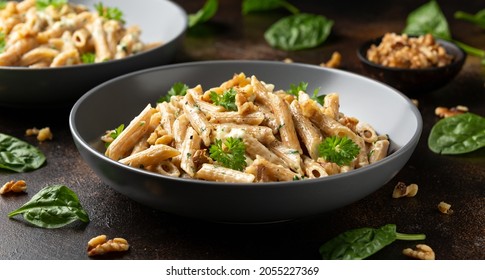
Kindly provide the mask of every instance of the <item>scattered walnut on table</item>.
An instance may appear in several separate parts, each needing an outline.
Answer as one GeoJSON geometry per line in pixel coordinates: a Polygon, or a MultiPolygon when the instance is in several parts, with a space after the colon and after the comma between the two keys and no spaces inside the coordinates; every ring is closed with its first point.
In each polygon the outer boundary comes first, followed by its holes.
{"type": "Polygon", "coordinates": [[[439,107],[435,108],[435,115],[440,116],[438,117],[445,118],[450,117],[465,113],[469,111],[468,107],[462,105],[458,105],[455,107],[450,108],[444,107],[439,107]]]}
{"type": "Polygon", "coordinates": [[[452,208],[451,210],[451,205],[443,201],[441,201],[438,205],[438,209],[441,213],[448,214],[452,214],[453,212],[452,208]]]}
{"type": "Polygon", "coordinates": [[[53,139],[53,135],[49,127],[47,127],[40,129],[40,130],[35,127],[34,128],[28,129],[26,130],[25,135],[28,136],[37,136],[37,140],[41,142],[48,140],[52,140],[53,139]]]}
{"type": "Polygon", "coordinates": [[[341,64],[342,58],[341,54],[339,52],[335,51],[336,52],[333,52],[331,57],[330,60],[325,63],[321,63],[320,66],[324,67],[333,68],[339,68],[341,64]]]}
{"type": "Polygon", "coordinates": [[[408,248],[405,249],[401,252],[405,255],[412,258],[423,260],[435,260],[435,254],[431,247],[425,244],[416,244],[416,249],[408,248]]]}
{"type": "Polygon", "coordinates": [[[88,242],[88,246],[87,250],[88,256],[93,256],[106,254],[112,252],[118,252],[127,251],[130,246],[126,240],[122,238],[115,238],[108,240],[106,235],[100,235],[93,238],[88,242]]]}
{"type": "Polygon", "coordinates": [[[413,184],[407,185],[403,182],[398,182],[395,187],[392,196],[394,198],[409,197],[413,197],[417,194],[418,190],[418,186],[417,184],[413,184]]]}
{"type": "Polygon", "coordinates": [[[3,185],[0,189],[0,194],[4,194],[10,192],[24,192],[27,188],[26,183],[24,180],[20,180],[16,181],[12,180],[3,185]]]}

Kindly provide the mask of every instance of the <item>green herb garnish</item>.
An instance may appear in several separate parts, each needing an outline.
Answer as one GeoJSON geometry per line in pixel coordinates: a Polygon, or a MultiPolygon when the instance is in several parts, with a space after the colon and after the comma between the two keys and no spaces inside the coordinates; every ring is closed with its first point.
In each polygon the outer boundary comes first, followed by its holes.
{"type": "Polygon", "coordinates": [[[332,136],[324,139],[324,141],[318,146],[319,155],[328,161],[333,162],[341,166],[350,164],[352,160],[356,158],[360,151],[360,147],[350,139],[345,136],[341,137],[336,136],[332,136]]]}
{"type": "Polygon", "coordinates": [[[1,0],[0,3],[0,9],[4,9],[6,6],[8,1],[4,0],[1,0]]]}
{"type": "Polygon", "coordinates": [[[463,11],[459,11],[455,12],[454,17],[457,19],[464,20],[475,24],[480,27],[480,28],[485,29],[485,9],[483,9],[474,14],[467,13],[463,11]]]}
{"type": "Polygon", "coordinates": [[[5,33],[0,31],[0,53],[4,52],[6,43],[5,40],[5,33]]]}
{"type": "Polygon", "coordinates": [[[53,6],[53,7],[57,8],[65,4],[69,1],[65,0],[36,0],[36,8],[39,10],[43,10],[49,6],[53,6]]]}
{"type": "Polygon", "coordinates": [[[86,52],[81,55],[81,59],[82,63],[86,64],[90,64],[95,63],[95,59],[96,57],[95,53],[91,52],[86,52]]]}
{"type": "Polygon", "coordinates": [[[166,102],[170,102],[171,97],[174,96],[185,96],[188,89],[189,89],[188,85],[185,84],[180,82],[175,82],[177,83],[174,83],[165,96],[160,97],[157,102],[158,103],[166,102]]]}
{"type": "Polygon", "coordinates": [[[203,7],[195,13],[191,14],[190,13],[188,17],[189,23],[188,21],[189,28],[190,28],[196,25],[207,21],[213,17],[216,13],[218,9],[218,0],[207,0],[203,7]]]}
{"type": "MultiPolygon", "coordinates": [[[[305,82],[301,82],[297,85],[293,84],[290,84],[290,89],[286,91],[288,92],[286,93],[296,96],[298,99],[299,95],[300,90],[301,91],[306,92],[308,85],[309,84],[305,82]]],[[[313,91],[313,96],[312,94],[311,98],[323,106],[325,95],[323,95],[319,96],[318,93],[320,89],[321,88],[317,88],[313,91]]]]}
{"type": "Polygon", "coordinates": [[[485,118],[472,113],[466,113],[442,119],[437,122],[432,128],[428,140],[428,146],[434,153],[451,155],[468,153],[479,149],[485,146],[485,118]]]}
{"type": "Polygon", "coordinates": [[[222,165],[222,166],[236,170],[242,171],[247,165],[245,157],[245,145],[242,139],[240,138],[227,137],[223,144],[222,140],[218,139],[215,140],[214,144],[211,145],[209,150],[211,158],[222,165]]]}
{"type": "Polygon", "coordinates": [[[237,94],[237,92],[234,88],[230,88],[230,89],[226,91],[222,94],[219,94],[213,91],[211,91],[210,96],[211,101],[216,105],[224,107],[226,110],[233,111],[237,111],[238,109],[235,103],[235,99],[237,94]]]}
{"type": "Polygon", "coordinates": [[[11,218],[19,214],[23,214],[24,219],[34,225],[44,228],[59,228],[78,220],[88,223],[90,218],[82,207],[76,194],[66,186],[60,185],[55,185],[46,187],[33,196],[31,200],[16,210],[8,214],[8,217],[11,218]]]}
{"type": "Polygon", "coordinates": [[[96,4],[94,4],[94,6],[99,15],[100,16],[106,19],[119,21],[123,23],[125,23],[124,19],[123,18],[123,12],[117,8],[115,7],[109,7],[102,5],[104,4],[100,2],[96,4]]]}
{"type": "Polygon", "coordinates": [[[388,224],[376,229],[372,228],[360,228],[347,231],[328,241],[320,247],[319,251],[323,259],[332,260],[359,260],[364,259],[370,256],[397,240],[423,240],[427,237],[423,234],[405,234],[396,232],[396,224],[388,224]]]}
{"type": "MultiPolygon", "coordinates": [[[[122,124],[110,132],[109,136],[114,140],[123,132],[124,128],[124,124],[122,124]]],[[[106,149],[112,142],[107,142],[105,144],[106,149]]]]}
{"type": "Polygon", "coordinates": [[[286,9],[293,14],[297,14],[299,13],[299,9],[294,6],[290,3],[284,0],[243,0],[242,3],[242,14],[247,14],[253,12],[258,12],[278,9],[280,8],[284,8],[286,9]]]}
{"type": "Polygon", "coordinates": [[[276,48],[289,51],[306,49],[316,47],[326,40],[330,33],[334,22],[321,15],[307,14],[301,13],[282,18],[271,26],[265,33],[264,36],[269,45],[276,48]]]}
{"type": "Polygon", "coordinates": [[[45,156],[40,150],[26,142],[20,140],[12,136],[0,133],[0,168],[9,170],[17,172],[24,172],[34,170],[39,168],[43,165],[46,160],[45,156]]]}

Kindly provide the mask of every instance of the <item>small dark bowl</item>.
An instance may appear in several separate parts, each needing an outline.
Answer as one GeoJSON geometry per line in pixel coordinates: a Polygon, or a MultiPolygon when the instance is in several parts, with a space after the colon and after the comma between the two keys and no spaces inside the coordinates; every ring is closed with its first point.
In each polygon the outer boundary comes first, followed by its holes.
{"type": "Polygon", "coordinates": [[[463,66],[467,55],[460,47],[453,43],[436,38],[436,42],[446,49],[447,53],[453,56],[453,61],[448,65],[441,67],[437,67],[422,69],[413,69],[390,67],[383,66],[372,62],[367,59],[367,51],[373,44],[378,45],[380,44],[382,37],[365,42],[357,51],[357,55],[363,66],[364,70],[368,76],[391,86],[409,96],[417,95],[432,91],[441,88],[449,82],[459,73],[463,66]]]}

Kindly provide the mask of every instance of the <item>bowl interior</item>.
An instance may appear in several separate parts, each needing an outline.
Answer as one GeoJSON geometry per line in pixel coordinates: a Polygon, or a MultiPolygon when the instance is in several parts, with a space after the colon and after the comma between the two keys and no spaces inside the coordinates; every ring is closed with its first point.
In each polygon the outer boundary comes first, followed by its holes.
{"type": "Polygon", "coordinates": [[[364,77],[344,71],[303,64],[262,61],[209,61],[168,65],[135,72],[113,79],[94,88],[78,100],[71,110],[70,125],[74,140],[83,157],[99,176],[110,186],[140,202],[161,210],[187,216],[226,222],[264,222],[290,219],[318,213],[340,207],[362,198],[379,188],[395,176],[412,154],[421,134],[422,125],[420,113],[407,97],[388,86],[364,77]],[[391,140],[391,155],[375,164],[345,173],[317,179],[287,182],[243,184],[219,183],[168,177],[123,165],[105,157],[100,137],[105,131],[128,123],[150,102],[153,106],[160,96],[165,95],[175,82],[182,82],[192,87],[199,84],[205,89],[217,86],[241,71],[248,76],[255,75],[258,79],[275,85],[275,89],[289,89],[291,84],[297,84],[303,81],[309,83],[308,92],[320,88],[320,94],[335,92],[340,94],[341,111],[349,116],[353,116],[372,125],[380,133],[387,133],[391,140]]]}
{"type": "Polygon", "coordinates": [[[387,84],[413,97],[417,95],[437,89],[445,85],[453,79],[460,71],[466,59],[466,53],[459,47],[455,44],[441,39],[435,39],[446,51],[449,54],[453,56],[453,61],[449,64],[445,66],[422,69],[412,69],[389,67],[372,62],[367,59],[367,50],[373,45],[379,45],[383,37],[379,37],[368,41],[361,45],[357,51],[357,55],[363,66],[365,72],[371,77],[387,84]]]}

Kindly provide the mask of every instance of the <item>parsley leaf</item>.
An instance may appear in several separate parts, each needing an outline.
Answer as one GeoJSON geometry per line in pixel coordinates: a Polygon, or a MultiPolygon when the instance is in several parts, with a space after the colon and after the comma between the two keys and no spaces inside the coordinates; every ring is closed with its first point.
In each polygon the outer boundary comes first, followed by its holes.
{"type": "Polygon", "coordinates": [[[125,23],[124,19],[123,18],[123,12],[117,8],[115,7],[110,7],[104,6],[101,2],[94,5],[94,6],[99,15],[100,16],[106,19],[111,20],[116,20],[125,23]]]}
{"type": "Polygon", "coordinates": [[[350,164],[351,161],[359,154],[360,150],[359,146],[350,139],[345,136],[344,137],[332,136],[333,137],[328,137],[318,146],[319,155],[328,161],[333,162],[341,166],[350,164]]]}
{"type": "Polygon", "coordinates": [[[0,31],[0,53],[2,53],[5,49],[5,43],[6,45],[5,38],[5,33],[4,33],[0,31]]]}
{"type": "Polygon", "coordinates": [[[163,96],[158,99],[157,103],[161,103],[165,101],[168,102],[170,102],[171,97],[174,96],[185,96],[188,89],[189,89],[188,85],[185,84],[180,82],[175,82],[177,83],[174,83],[167,93],[167,95],[163,96]]]}
{"type": "Polygon", "coordinates": [[[235,103],[235,100],[237,92],[234,88],[230,88],[230,89],[226,91],[222,94],[219,94],[213,91],[211,91],[210,96],[211,101],[216,105],[222,106],[223,107],[227,110],[233,111],[237,111],[238,109],[235,103]]]}
{"type": "Polygon", "coordinates": [[[7,3],[7,1],[5,0],[1,0],[0,3],[0,9],[4,9],[6,7],[7,3]]]}
{"type": "Polygon", "coordinates": [[[89,64],[91,64],[95,62],[95,57],[96,57],[94,53],[92,52],[86,52],[81,55],[81,59],[82,63],[89,64]]]}
{"type": "Polygon", "coordinates": [[[53,6],[53,7],[57,8],[63,5],[63,4],[67,4],[68,1],[66,0],[36,0],[36,8],[39,10],[43,10],[49,6],[53,6]]]}
{"type": "MultiPolygon", "coordinates": [[[[114,130],[113,129],[109,135],[113,140],[113,141],[121,134],[124,129],[124,124],[122,124],[116,128],[114,130]]],[[[106,149],[112,142],[107,142],[105,144],[106,149]]]]}
{"type": "Polygon", "coordinates": [[[245,157],[245,152],[246,148],[242,139],[240,138],[227,137],[224,143],[220,139],[216,139],[213,145],[211,145],[209,150],[211,158],[225,167],[237,170],[242,171],[247,165],[245,157]]]}
{"type": "MultiPolygon", "coordinates": [[[[300,90],[301,91],[305,92],[307,91],[308,83],[304,82],[300,82],[298,85],[292,84],[290,84],[290,89],[286,91],[288,92],[286,93],[296,96],[298,99],[299,95],[300,90]]],[[[313,94],[310,98],[314,100],[323,106],[324,102],[325,95],[318,96],[318,91],[319,93],[320,88],[316,88],[313,92],[313,94]]]]}

